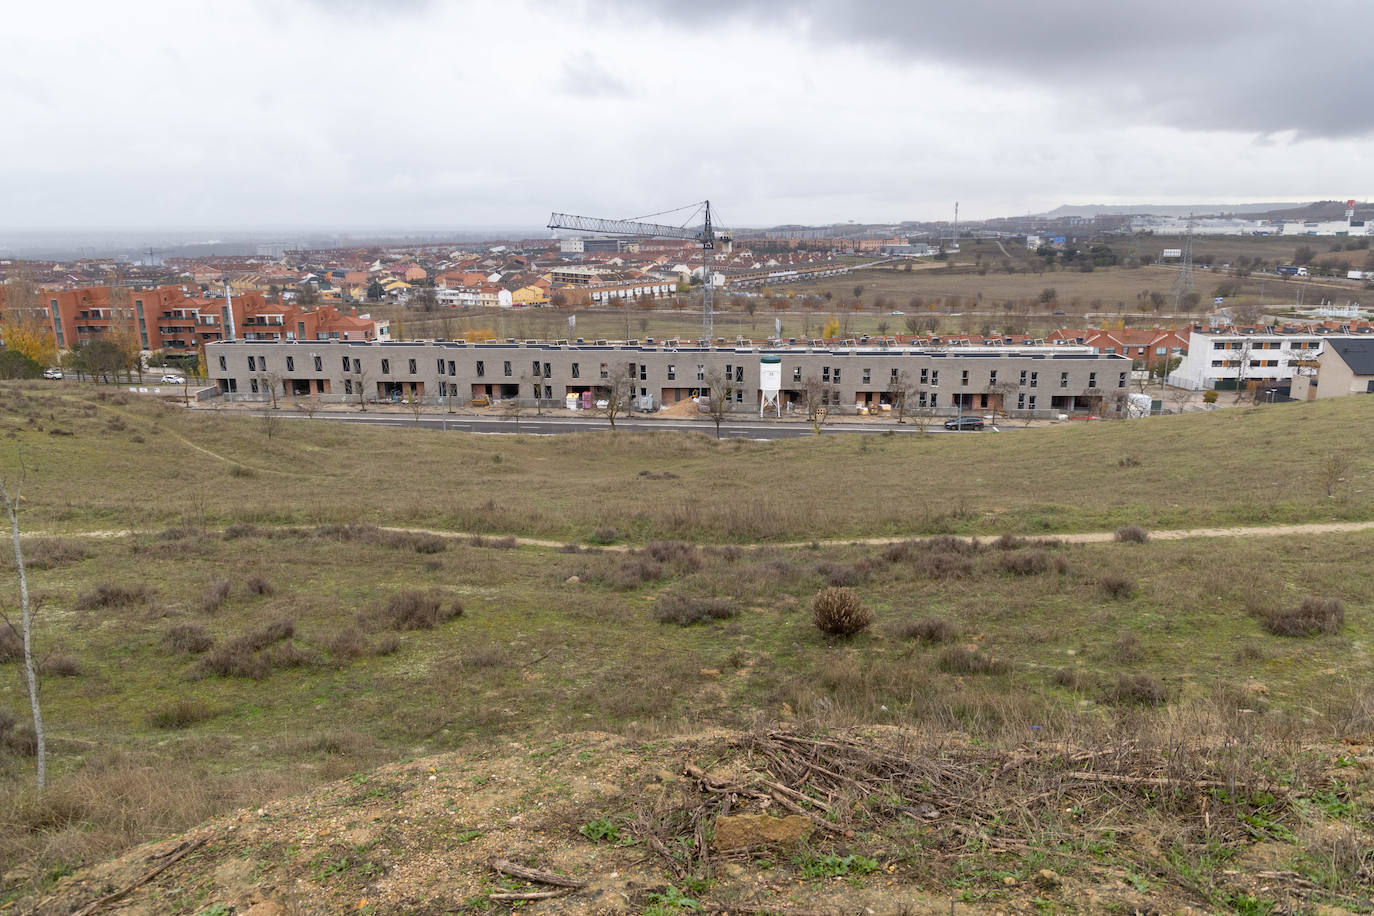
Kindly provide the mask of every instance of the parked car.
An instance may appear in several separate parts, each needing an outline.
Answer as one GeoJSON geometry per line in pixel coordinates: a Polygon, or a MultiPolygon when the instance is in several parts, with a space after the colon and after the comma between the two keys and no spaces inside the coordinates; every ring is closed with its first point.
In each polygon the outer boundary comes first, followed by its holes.
{"type": "Polygon", "coordinates": [[[168,373],[161,376],[159,383],[164,384],[183,385],[186,381],[184,377],[177,375],[168,373]]]}
{"type": "Polygon", "coordinates": [[[57,368],[49,368],[44,370],[43,375],[43,379],[56,380],[60,380],[63,378],[63,374],[61,370],[57,368]]]}
{"type": "Polygon", "coordinates": [[[984,428],[984,419],[974,416],[965,416],[950,419],[944,422],[944,427],[949,430],[980,430],[984,428]]]}

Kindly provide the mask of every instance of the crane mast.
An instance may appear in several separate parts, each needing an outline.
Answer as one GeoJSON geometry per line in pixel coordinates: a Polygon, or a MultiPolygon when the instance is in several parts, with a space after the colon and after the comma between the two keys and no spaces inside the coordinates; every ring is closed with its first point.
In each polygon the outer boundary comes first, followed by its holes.
{"type": "Polygon", "coordinates": [[[665,238],[695,241],[701,246],[703,266],[702,285],[702,308],[703,336],[708,343],[714,339],[714,273],[709,252],[714,252],[716,240],[729,242],[731,237],[728,233],[719,233],[713,228],[710,200],[699,205],[704,209],[703,224],[699,229],[629,220],[605,219],[553,212],[547,227],[551,229],[563,229],[632,238],[665,238]]]}

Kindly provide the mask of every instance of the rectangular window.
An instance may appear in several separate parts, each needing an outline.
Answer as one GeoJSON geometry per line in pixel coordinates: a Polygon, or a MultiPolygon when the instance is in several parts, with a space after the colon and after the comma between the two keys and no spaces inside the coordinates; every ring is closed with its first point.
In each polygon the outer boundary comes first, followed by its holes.
{"type": "Polygon", "coordinates": [[[1127,373],[1123,371],[1119,373],[1118,388],[1125,388],[1127,383],[1127,373]]]}
{"type": "Polygon", "coordinates": [[[1029,410],[1033,411],[1037,409],[1037,395],[1030,395],[1028,403],[1029,410]]]}
{"type": "Polygon", "coordinates": [[[226,358],[225,356],[219,356],[219,366],[222,371],[227,371],[226,358]]]}
{"type": "Polygon", "coordinates": [[[601,379],[608,379],[608,369],[607,364],[603,362],[600,365],[599,374],[601,379]]]}
{"type": "Polygon", "coordinates": [[[830,382],[830,366],[822,366],[822,382],[830,382]]]}
{"type": "Polygon", "coordinates": [[[1030,381],[1029,383],[1030,387],[1038,387],[1038,372],[1033,370],[1030,374],[1030,381]]]}
{"type": "Polygon", "coordinates": [[[286,370],[289,372],[294,372],[294,357],[290,356],[286,356],[286,370]]]}
{"type": "Polygon", "coordinates": [[[268,365],[266,356],[259,356],[259,363],[260,369],[265,373],[268,369],[268,365]]]}
{"type": "Polygon", "coordinates": [[[727,382],[732,378],[733,372],[733,368],[732,364],[726,364],[724,371],[724,378],[727,382]]]}
{"type": "Polygon", "coordinates": [[[503,362],[503,375],[506,377],[510,377],[512,374],[512,367],[511,362],[507,360],[503,362]]]}
{"type": "Polygon", "coordinates": [[[381,359],[381,374],[390,374],[390,363],[389,359],[381,359]]]}
{"type": "Polygon", "coordinates": [[[696,371],[697,381],[704,381],[705,372],[705,368],[703,364],[698,364],[696,371]]]}
{"type": "Polygon", "coordinates": [[[1213,344],[1213,349],[1221,350],[1226,348],[1226,343],[1221,341],[1215,341],[1213,344]]]}
{"type": "Polygon", "coordinates": [[[1028,375],[1027,370],[1020,370],[1019,381],[1019,385],[1023,387],[1027,384],[1027,379],[1028,375]]]}
{"type": "Polygon", "coordinates": [[[545,400],[552,399],[553,395],[552,391],[552,387],[546,385],[543,390],[544,394],[543,396],[545,400]]]}
{"type": "Polygon", "coordinates": [[[961,370],[961,385],[966,387],[969,383],[969,370],[961,370]]]}
{"type": "Polygon", "coordinates": [[[668,364],[667,369],[667,380],[675,380],[675,365],[671,364],[668,364]]]}
{"type": "Polygon", "coordinates": [[[1089,383],[1088,388],[1097,388],[1097,374],[1095,371],[1089,373],[1089,383]]]}
{"type": "MultiPolygon", "coordinates": [[[[643,381],[647,380],[647,364],[639,364],[639,380],[643,381]]],[[[545,363],[545,371],[546,377],[549,373],[549,364],[545,363]]]]}
{"type": "Polygon", "coordinates": [[[839,367],[836,367],[833,372],[833,382],[838,384],[840,381],[841,372],[839,367]]]}
{"type": "Polygon", "coordinates": [[[795,366],[793,374],[793,382],[800,382],[802,379],[802,366],[795,366]]]}
{"type": "MultiPolygon", "coordinates": [[[[735,381],[738,383],[743,383],[744,379],[743,375],[744,373],[744,366],[737,366],[735,372],[735,381]]],[[[838,381],[838,376],[836,380],[838,381]]]]}
{"type": "Polygon", "coordinates": [[[447,374],[450,376],[456,375],[456,368],[455,361],[451,360],[448,363],[448,370],[447,374]]]}
{"type": "Polygon", "coordinates": [[[998,370],[994,369],[990,370],[989,377],[989,386],[995,386],[997,383],[998,370]]]}
{"type": "Polygon", "coordinates": [[[743,389],[736,389],[735,395],[737,403],[743,403],[743,389]]]}
{"type": "Polygon", "coordinates": [[[250,371],[256,371],[257,368],[255,355],[250,355],[247,357],[248,369],[250,371]]]}
{"type": "Polygon", "coordinates": [[[921,390],[918,394],[918,405],[921,409],[927,407],[927,393],[921,390]]]}
{"type": "Polygon", "coordinates": [[[938,407],[938,393],[932,392],[930,395],[930,406],[933,410],[938,407]]]}
{"type": "Polygon", "coordinates": [[[345,378],[344,383],[345,394],[349,395],[353,394],[353,384],[352,379],[345,378]]]}
{"type": "Polygon", "coordinates": [[[928,368],[922,368],[920,371],[920,384],[924,385],[928,383],[929,379],[929,372],[928,368]]]}
{"type": "Polygon", "coordinates": [[[541,376],[541,365],[539,361],[535,360],[532,364],[532,375],[537,378],[541,376]]]}
{"type": "Polygon", "coordinates": [[[258,393],[259,389],[259,384],[257,378],[251,378],[250,381],[250,388],[252,393],[258,393]]]}
{"type": "Polygon", "coordinates": [[[417,363],[416,359],[409,359],[408,364],[409,374],[413,375],[417,374],[417,363]]]}
{"type": "Polygon", "coordinates": [[[445,375],[445,365],[443,359],[437,359],[437,374],[441,375],[445,375]]]}
{"type": "Polygon", "coordinates": [[[352,362],[353,362],[353,372],[356,374],[361,374],[362,370],[361,366],[361,362],[359,358],[354,358],[352,362]]]}
{"type": "Polygon", "coordinates": [[[896,367],[892,367],[890,374],[891,378],[897,379],[899,375],[899,371],[896,367]]]}
{"type": "Polygon", "coordinates": [[[483,377],[485,373],[484,361],[478,360],[475,364],[475,375],[478,377],[483,377]]]}
{"type": "Polygon", "coordinates": [[[350,358],[345,355],[342,359],[342,368],[345,373],[350,372],[350,358]]]}
{"type": "Polygon", "coordinates": [[[866,385],[871,383],[871,368],[864,368],[862,382],[866,385]]]}
{"type": "Polygon", "coordinates": [[[1060,388],[1069,388],[1069,373],[1065,371],[1060,373],[1060,388]]]}
{"type": "Polygon", "coordinates": [[[932,369],[930,375],[930,385],[933,387],[938,387],[939,383],[939,377],[940,373],[938,369],[932,369]]]}
{"type": "Polygon", "coordinates": [[[1226,362],[1223,360],[1214,360],[1210,363],[1212,367],[1222,367],[1226,365],[1226,362]]]}
{"type": "Polygon", "coordinates": [[[322,357],[318,356],[314,356],[314,369],[318,372],[322,371],[322,357]]]}
{"type": "Polygon", "coordinates": [[[1025,410],[1026,394],[1023,392],[1018,393],[1017,406],[1017,410],[1025,410]]]}
{"type": "Polygon", "coordinates": [[[571,378],[580,378],[580,365],[577,363],[571,363],[571,378]]]}

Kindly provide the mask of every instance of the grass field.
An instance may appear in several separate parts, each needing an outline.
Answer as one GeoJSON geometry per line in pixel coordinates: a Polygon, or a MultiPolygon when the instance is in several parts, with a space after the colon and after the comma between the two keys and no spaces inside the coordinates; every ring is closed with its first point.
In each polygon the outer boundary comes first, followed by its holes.
{"type": "MultiPolygon", "coordinates": [[[[29,792],[22,684],[0,643],[0,732],[0,873],[23,861],[38,869],[0,892],[12,899],[86,861],[187,827],[213,814],[399,759],[457,750],[464,760],[510,746],[557,746],[584,731],[610,731],[640,742],[719,727],[901,725],[1008,753],[1033,739],[1086,748],[1105,741],[1224,742],[1233,760],[1299,774],[1312,769],[1312,744],[1374,731],[1370,534],[1068,545],[990,539],[997,534],[1368,517],[1369,404],[1362,400],[979,436],[826,438],[754,445],[667,433],[498,438],[283,422],[269,440],[258,417],[201,414],[72,389],[6,386],[7,481],[23,455],[23,526],[50,534],[29,542],[55,786],[41,802],[29,792]],[[811,622],[811,597],[826,586],[852,587],[876,620],[850,640],[823,636],[811,622]],[[1340,602],[1342,622],[1308,637],[1273,635],[1264,620],[1283,620],[1308,597],[1340,602]],[[1356,460],[1332,499],[1303,468],[1337,444],[1356,460]],[[848,537],[948,533],[986,534],[980,547],[952,540],[872,546],[842,543],[848,537]],[[514,546],[503,534],[630,545],[632,550],[514,546]],[[373,524],[485,532],[479,539],[386,532],[373,524]],[[93,539],[77,532],[128,526],[144,533],[93,539]]],[[[1363,830],[1371,813],[1358,767],[1337,788],[1341,824],[1363,830]]],[[[1362,877],[1302,866],[1337,894],[1360,893],[1362,877]]],[[[1205,852],[1219,870],[1278,829],[1205,852]]],[[[1179,859],[1154,879],[1201,895],[1179,859]]],[[[991,857],[984,877],[942,870],[927,880],[996,882],[991,857]]],[[[1038,859],[982,850],[1020,875],[1038,859]]],[[[2,580],[12,606],[13,569],[2,580]]]]}

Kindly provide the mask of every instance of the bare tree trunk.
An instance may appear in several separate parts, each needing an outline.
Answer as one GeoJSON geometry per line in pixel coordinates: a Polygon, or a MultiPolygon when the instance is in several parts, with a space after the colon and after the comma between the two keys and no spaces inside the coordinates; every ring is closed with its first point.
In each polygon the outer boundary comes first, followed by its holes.
{"type": "Polygon", "coordinates": [[[21,633],[23,644],[24,671],[29,695],[35,731],[37,768],[36,777],[37,786],[41,793],[46,782],[46,754],[45,733],[39,700],[37,674],[31,646],[32,614],[20,539],[20,533],[15,506],[4,483],[0,479],[0,496],[3,500],[10,524],[21,597],[21,633]]]}

